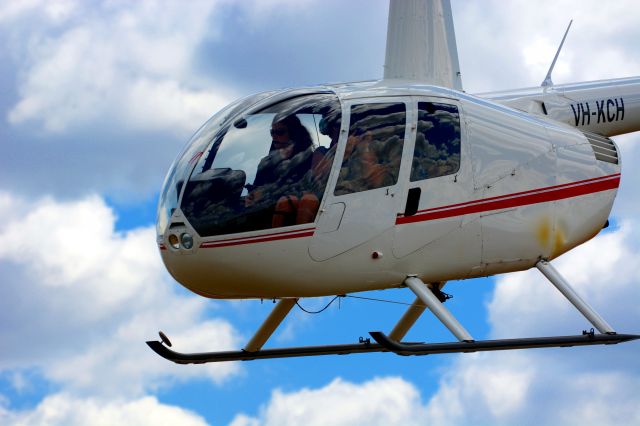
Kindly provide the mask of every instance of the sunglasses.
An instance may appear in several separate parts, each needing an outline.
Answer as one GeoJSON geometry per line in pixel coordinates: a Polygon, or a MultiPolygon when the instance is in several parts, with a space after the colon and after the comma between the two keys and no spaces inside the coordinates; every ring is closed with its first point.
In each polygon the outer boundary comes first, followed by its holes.
{"type": "Polygon", "coordinates": [[[271,136],[282,136],[288,133],[289,132],[285,129],[278,128],[280,129],[271,129],[270,132],[271,136]]]}

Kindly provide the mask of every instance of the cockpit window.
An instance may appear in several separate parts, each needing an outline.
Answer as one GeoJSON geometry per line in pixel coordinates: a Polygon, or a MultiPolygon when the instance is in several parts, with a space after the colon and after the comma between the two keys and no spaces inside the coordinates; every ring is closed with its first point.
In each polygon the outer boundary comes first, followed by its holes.
{"type": "Polygon", "coordinates": [[[193,158],[196,163],[183,195],[181,209],[191,224],[201,236],[209,236],[259,230],[313,222],[323,196],[339,134],[341,115],[340,103],[335,95],[319,94],[297,97],[271,106],[251,114],[240,116],[222,127],[199,158],[193,158]]]}
{"type": "Polygon", "coordinates": [[[273,94],[275,92],[265,92],[243,98],[227,106],[217,113],[200,128],[186,145],[182,152],[173,163],[165,179],[159,202],[157,216],[157,235],[163,235],[173,214],[177,207],[180,195],[185,182],[194,166],[214,137],[223,127],[226,121],[233,117],[240,111],[273,94]]]}
{"type": "Polygon", "coordinates": [[[336,196],[374,189],[393,185],[397,182],[401,159],[406,125],[406,108],[404,103],[376,103],[355,105],[351,106],[351,113],[349,133],[343,161],[335,191],[336,196]]]}
{"type": "Polygon", "coordinates": [[[410,181],[417,181],[456,173],[459,169],[461,148],[460,143],[460,122],[458,109],[455,105],[426,102],[418,102],[418,125],[410,181]]]}

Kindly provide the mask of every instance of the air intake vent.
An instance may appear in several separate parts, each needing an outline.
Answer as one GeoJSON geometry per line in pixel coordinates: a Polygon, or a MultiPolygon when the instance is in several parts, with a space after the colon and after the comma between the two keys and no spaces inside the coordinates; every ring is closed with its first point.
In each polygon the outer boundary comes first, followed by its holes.
{"type": "Polygon", "coordinates": [[[585,132],[584,133],[592,147],[594,153],[597,160],[615,164],[619,163],[618,155],[616,147],[613,141],[609,138],[594,134],[585,132]]]}

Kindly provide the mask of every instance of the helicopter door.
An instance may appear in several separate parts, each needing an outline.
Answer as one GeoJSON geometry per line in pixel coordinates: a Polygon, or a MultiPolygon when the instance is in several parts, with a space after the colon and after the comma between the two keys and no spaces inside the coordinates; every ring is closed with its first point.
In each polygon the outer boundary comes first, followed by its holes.
{"type": "Polygon", "coordinates": [[[329,190],[322,210],[319,215],[315,234],[309,248],[310,255],[314,260],[321,261],[334,257],[366,242],[393,228],[402,201],[399,195],[399,177],[402,155],[407,129],[407,104],[403,102],[391,102],[387,100],[364,103],[355,102],[346,106],[350,112],[348,137],[339,141],[344,152],[341,163],[335,164],[331,182],[336,182],[333,191],[329,190]]]}
{"type": "Polygon", "coordinates": [[[472,174],[465,155],[466,147],[463,142],[458,102],[451,100],[435,99],[431,101],[419,98],[417,106],[417,122],[409,184],[406,189],[405,203],[401,208],[402,213],[398,218],[394,240],[393,253],[395,257],[402,258],[438,240],[448,238],[449,234],[461,227],[463,218],[462,212],[454,206],[467,201],[471,198],[470,190],[472,179],[472,174]]]}

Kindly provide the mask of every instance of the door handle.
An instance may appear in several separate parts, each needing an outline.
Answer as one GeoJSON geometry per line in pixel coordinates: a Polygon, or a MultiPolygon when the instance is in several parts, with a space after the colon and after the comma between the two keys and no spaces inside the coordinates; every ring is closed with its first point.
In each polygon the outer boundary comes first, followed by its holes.
{"type": "Polygon", "coordinates": [[[407,200],[405,208],[404,216],[411,216],[417,213],[421,194],[421,189],[418,187],[412,188],[408,190],[407,200]]]}

